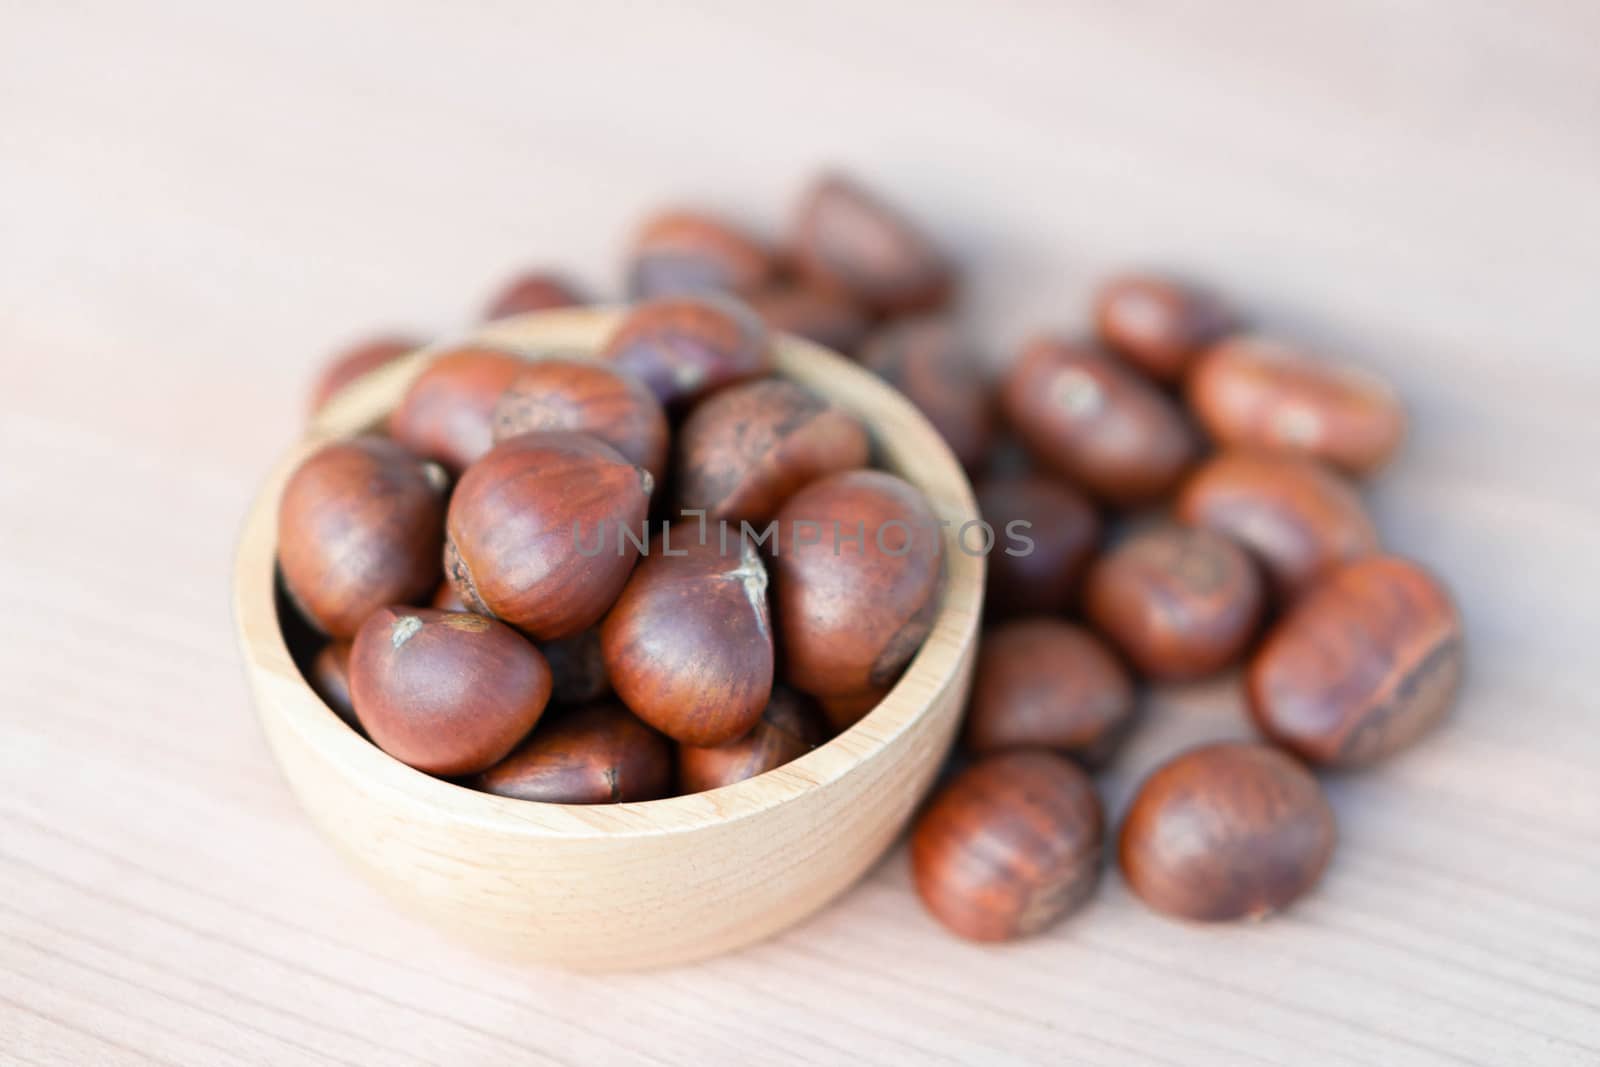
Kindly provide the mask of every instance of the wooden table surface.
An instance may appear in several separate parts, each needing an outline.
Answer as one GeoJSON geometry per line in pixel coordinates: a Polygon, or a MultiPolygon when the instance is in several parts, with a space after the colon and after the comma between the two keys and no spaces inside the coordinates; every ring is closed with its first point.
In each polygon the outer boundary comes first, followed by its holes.
{"type": "MultiPolygon", "coordinates": [[[[1600,1063],[1600,611],[1600,374],[1595,307],[1600,274],[1600,23],[1591,4],[1360,0],[1342,5],[955,5],[525,4],[49,4],[24,0],[0,10],[0,981],[0,1062],[30,1064],[1045,1062],[1049,1063],[1600,1063]],[[774,227],[809,171],[837,160],[899,197],[971,265],[971,318],[997,364],[1032,330],[1083,325],[1085,293],[1106,268],[1152,262],[1211,277],[1269,326],[1390,373],[1411,400],[1416,430],[1402,458],[1375,486],[1372,505],[1391,545],[1432,562],[1457,588],[1470,626],[1471,683],[1448,728],[1376,771],[1330,781],[1343,839],[1324,885],[1290,913],[1261,924],[1198,929],[1147,913],[1112,875],[1090,908],[1045,936],[1013,947],[977,948],[944,937],[911,897],[903,848],[830,910],[770,943],[697,967],[644,975],[581,976],[484,964],[395,913],[313,834],[272,765],[252,716],[228,616],[230,557],[246,500],[299,423],[308,375],[331,345],[375,327],[459,330],[505,272],[526,262],[568,266],[600,295],[615,294],[627,228],[662,200],[706,202],[774,227]]],[[[1149,724],[1105,783],[1114,814],[1141,773],[1189,739],[1243,734],[1233,680],[1152,694],[1149,724]]]]}

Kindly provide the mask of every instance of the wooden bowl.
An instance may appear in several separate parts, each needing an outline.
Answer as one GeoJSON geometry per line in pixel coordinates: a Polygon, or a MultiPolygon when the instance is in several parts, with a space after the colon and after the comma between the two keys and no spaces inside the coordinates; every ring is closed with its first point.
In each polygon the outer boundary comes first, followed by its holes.
{"type": "MultiPolygon", "coordinates": [[[[711,792],[648,802],[595,806],[551,805],[487,795],[427,776],[391,758],[344,724],[308,687],[286,648],[275,604],[275,528],[279,496],[289,472],[316,447],[377,425],[431,357],[425,349],[346,387],[272,473],[249,513],[235,565],[236,624],[260,719],[271,749],[300,802],[327,837],[393,899],[428,922],[497,956],[591,969],[644,968],[710,956],[772,935],[816,911],[860,877],[891,845],[938,772],[955,732],[970,682],[984,581],[984,561],[959,549],[960,525],[978,517],[970,486],[951,452],[911,403],[863,369],[811,343],[785,335],[775,342],[779,372],[855,412],[874,430],[881,463],[921,488],[946,527],[947,589],[932,633],[888,698],[847,732],[781,769],[711,792]]],[[[614,310],[574,309],[517,317],[481,327],[470,339],[536,355],[596,351],[621,315],[614,310]]]]}

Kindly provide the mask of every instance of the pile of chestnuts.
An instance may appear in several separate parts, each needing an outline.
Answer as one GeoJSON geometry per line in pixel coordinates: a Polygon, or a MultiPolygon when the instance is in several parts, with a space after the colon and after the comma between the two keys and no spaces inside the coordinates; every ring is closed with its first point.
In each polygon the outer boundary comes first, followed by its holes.
{"type": "MultiPolygon", "coordinates": [[[[942,592],[942,545],[929,504],[912,485],[870,466],[871,431],[851,414],[772,373],[771,332],[795,332],[857,359],[921,408],[972,477],[989,528],[1026,531],[1026,546],[990,552],[984,629],[958,753],[910,835],[913,882],[928,911],[958,936],[993,942],[1037,933],[1091,898],[1105,866],[1107,822],[1092,774],[1110,765],[1137,722],[1143,684],[1193,681],[1237,670],[1259,742],[1220,742],[1176,753],[1142,782],[1119,824],[1115,853],[1126,882],[1154,910],[1195,921],[1261,917],[1288,905],[1315,886],[1335,849],[1335,821],[1314,770],[1367,767],[1415,741],[1447,713],[1463,673],[1462,625],[1448,592],[1420,565],[1385,553],[1356,486],[1388,462],[1404,438],[1405,414],[1392,388],[1372,375],[1258,333],[1218,294],[1168,276],[1138,273],[1109,280],[1094,297],[1092,339],[1039,336],[995,383],[953,313],[960,280],[952,262],[905,216],[851,179],[827,174],[809,186],[781,245],[712,212],[672,210],[645,221],[627,256],[626,295],[637,303],[595,360],[537,359],[475,346],[439,352],[376,434],[328,445],[294,471],[281,498],[279,560],[293,641],[308,679],[331,707],[386,752],[420,770],[503,796],[558,803],[630,802],[716,788],[775,769],[850,727],[880,701],[926,636],[942,592]],[[777,524],[774,543],[704,535],[707,524],[777,524]],[[806,543],[800,525],[865,524],[862,541],[806,543]],[[891,526],[917,532],[886,553],[872,533],[891,526]]],[[[312,392],[316,409],[353,379],[424,344],[396,334],[353,346],[328,365],[312,392]]],[[[585,302],[562,277],[537,270],[515,278],[488,303],[489,319],[585,302]]]]}

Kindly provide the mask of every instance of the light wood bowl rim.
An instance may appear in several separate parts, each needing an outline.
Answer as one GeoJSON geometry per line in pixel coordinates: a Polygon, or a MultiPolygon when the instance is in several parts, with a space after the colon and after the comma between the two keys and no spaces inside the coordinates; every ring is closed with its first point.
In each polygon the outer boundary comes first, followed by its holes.
{"type": "Polygon", "coordinates": [[[858,365],[810,341],[789,335],[773,335],[778,375],[803,383],[864,418],[889,464],[925,493],[940,517],[951,521],[945,532],[947,577],[943,603],[928,638],[894,688],[866,717],[837,737],[781,768],[716,790],[658,800],[589,806],[549,804],[494,796],[427,775],[387,755],[341,721],[313,691],[293,662],[278,622],[274,593],[277,502],[288,475],[306,456],[326,443],[376,426],[416,376],[439,353],[467,345],[503,348],[532,357],[592,353],[625,312],[622,308],[574,308],[518,316],[485,324],[459,340],[429,346],[349,383],[315,417],[303,438],[279,461],[250,507],[236,556],[234,579],[235,620],[243,658],[255,684],[258,715],[279,718],[322,756],[393,807],[409,809],[418,819],[464,821],[516,837],[614,838],[686,833],[759,815],[844,776],[860,764],[880,758],[932,706],[935,695],[957,685],[962,658],[976,641],[984,586],[984,561],[961,550],[958,539],[961,524],[979,518],[972,490],[963,469],[940,436],[907,399],[858,365]],[[875,413],[899,427],[892,435],[875,423],[875,413]]]}

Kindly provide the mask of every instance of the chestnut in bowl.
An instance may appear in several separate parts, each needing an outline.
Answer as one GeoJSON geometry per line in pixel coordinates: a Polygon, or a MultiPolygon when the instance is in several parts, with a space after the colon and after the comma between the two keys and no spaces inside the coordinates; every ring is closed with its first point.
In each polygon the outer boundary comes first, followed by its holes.
{"type": "MultiPolygon", "coordinates": [[[[905,400],[863,369],[799,338],[780,336],[773,345],[778,373],[843,407],[875,428],[883,466],[921,492],[945,529],[947,579],[925,640],[891,690],[850,730],[782,767],[708,793],[603,805],[550,804],[495,796],[430,776],[390,758],[338,719],[306,683],[289,653],[275,601],[275,515],[286,477],[301,459],[331,439],[356,434],[382,420],[426,361],[410,357],[353,385],[271,475],[244,524],[235,573],[235,620],[264,736],[294,793],[321,831],[399,906],[473,946],[502,959],[555,962],[582,969],[645,968],[712,956],[772,935],[812,914],[858,879],[895,841],[944,761],[965,701],[983,592],[983,560],[960,551],[955,532],[977,516],[970,487],[927,421],[905,400]]],[[[597,352],[621,318],[615,311],[579,307],[484,323],[468,341],[519,352],[597,352]]]]}

